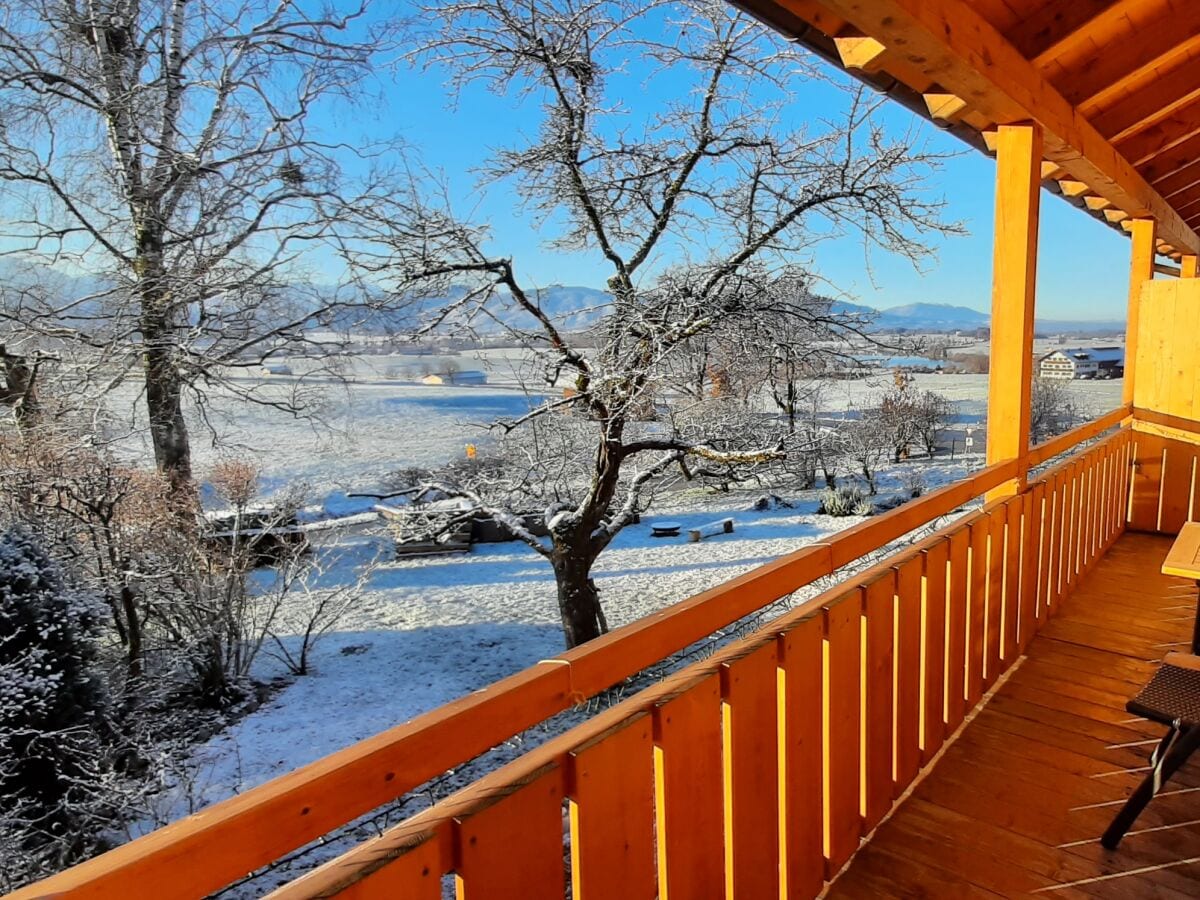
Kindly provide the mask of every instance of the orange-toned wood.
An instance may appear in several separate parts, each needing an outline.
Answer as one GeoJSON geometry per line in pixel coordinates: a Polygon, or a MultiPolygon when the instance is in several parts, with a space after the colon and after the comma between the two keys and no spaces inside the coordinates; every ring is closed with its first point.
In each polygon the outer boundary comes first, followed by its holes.
{"type": "Polygon", "coordinates": [[[921,654],[923,666],[923,688],[921,697],[922,747],[921,764],[925,764],[940,750],[945,736],[948,626],[947,569],[949,553],[949,542],[943,538],[923,551],[922,641],[921,654]]]}
{"type": "Polygon", "coordinates": [[[315,898],[336,897],[340,900],[377,900],[389,897],[402,897],[417,900],[443,900],[442,876],[451,866],[450,822],[446,824],[441,832],[414,833],[407,844],[397,845],[377,855],[370,866],[353,866],[340,873],[327,866],[308,874],[269,894],[270,900],[311,900],[315,898]]]}
{"type": "MultiPolygon", "coordinates": [[[[958,0],[825,0],[822,5],[844,18],[862,33],[875,38],[913,65],[937,80],[940,88],[968,100],[974,110],[999,123],[1037,121],[1045,130],[1046,159],[1059,163],[1076,180],[1090,184],[1096,192],[1125,210],[1148,213],[1160,222],[1164,238],[1186,251],[1195,252],[1200,240],[1165,201],[1151,187],[1036,66],[1020,54],[985,18],[976,5],[958,0]]],[[[1127,45],[1120,52],[1131,52],[1127,45]]]]}
{"type": "Polygon", "coordinates": [[[779,731],[781,739],[780,768],[782,807],[781,836],[782,856],[780,868],[781,896],[789,899],[814,897],[822,890],[824,879],[823,751],[822,740],[823,676],[823,615],[814,615],[798,623],[779,636],[781,672],[779,693],[781,725],[779,731]]]}
{"type": "Polygon", "coordinates": [[[1041,511],[1036,487],[1023,495],[1021,507],[1022,535],[1019,564],[1018,617],[1018,653],[1023,654],[1037,627],[1038,620],[1037,609],[1038,558],[1041,511]]]}
{"type": "Polygon", "coordinates": [[[1081,498],[1079,472],[1079,461],[1071,460],[1067,467],[1067,481],[1063,488],[1065,504],[1063,510],[1063,558],[1062,587],[1063,593],[1070,593],[1079,571],[1080,502],[1081,498]]]}
{"type": "Polygon", "coordinates": [[[984,673],[984,686],[989,689],[1001,672],[1003,613],[1003,587],[1005,563],[1004,549],[1007,520],[1007,509],[1003,505],[994,508],[987,514],[988,528],[987,550],[984,673]]]}
{"type": "Polygon", "coordinates": [[[1181,443],[1167,446],[1161,474],[1161,512],[1157,529],[1166,533],[1177,533],[1189,517],[1193,474],[1196,464],[1196,454],[1194,448],[1181,443]]]}
{"type": "Polygon", "coordinates": [[[1182,527],[1173,543],[1161,567],[1162,574],[1200,580],[1200,523],[1186,523],[1182,527]]]}
{"type": "Polygon", "coordinates": [[[655,707],[655,769],[659,896],[665,900],[689,898],[720,898],[724,896],[723,787],[721,702],[719,674],[714,673],[677,696],[655,707]]]}
{"type": "Polygon", "coordinates": [[[1123,405],[1111,412],[1033,447],[1029,453],[1029,465],[1037,465],[1073,448],[1083,441],[1097,436],[1110,429],[1120,425],[1123,420],[1130,415],[1133,408],[1129,405],[1123,405]]]}
{"type": "Polygon", "coordinates": [[[989,463],[1016,458],[1023,462],[1016,482],[997,489],[989,497],[1013,493],[1023,485],[1030,430],[1030,397],[1033,361],[1033,334],[1042,150],[1042,133],[1037,125],[1000,126],[997,137],[997,177],[994,236],[991,333],[992,363],[989,377],[987,459],[989,463]]]}
{"type": "Polygon", "coordinates": [[[984,691],[985,672],[987,664],[986,651],[988,561],[988,547],[991,524],[988,516],[980,516],[970,521],[970,568],[968,619],[968,643],[967,707],[972,707],[978,702],[984,691]]]}
{"type": "Polygon", "coordinates": [[[456,868],[457,900],[561,900],[565,892],[563,853],[563,773],[559,767],[551,766],[525,784],[513,786],[510,792],[497,796],[491,804],[458,821],[459,858],[456,868]],[[513,823],[520,822],[521,840],[513,840],[513,823]]]}
{"type": "Polygon", "coordinates": [[[1004,542],[1004,557],[1002,631],[1001,645],[1002,669],[1007,669],[1018,653],[1019,639],[1020,586],[1020,569],[1022,549],[1024,540],[1022,515],[1024,496],[1010,499],[1006,504],[1006,520],[1004,542]]]}
{"type": "Polygon", "coordinates": [[[778,655],[776,640],[758,646],[741,658],[721,664],[723,704],[725,812],[725,870],[727,898],[775,900],[779,897],[779,823],[778,655]]]}
{"type": "Polygon", "coordinates": [[[861,799],[864,833],[873,829],[891,808],[893,796],[894,663],[895,593],[896,579],[894,569],[889,569],[866,585],[862,592],[862,603],[865,635],[863,665],[862,778],[862,794],[861,799]]]}
{"type": "Polygon", "coordinates": [[[857,848],[861,834],[860,791],[860,753],[861,603],[857,591],[824,609],[825,630],[824,653],[824,782],[823,789],[825,829],[826,878],[836,873],[857,848]]]}
{"type": "Polygon", "coordinates": [[[1158,530],[1164,453],[1167,449],[1167,441],[1154,435],[1143,433],[1135,433],[1132,487],[1132,500],[1129,526],[1132,530],[1153,532],[1158,530]]]}
{"type": "Polygon", "coordinates": [[[895,610],[895,699],[894,772],[896,797],[909,785],[919,770],[921,759],[921,746],[920,700],[922,667],[921,652],[921,606],[923,561],[920,556],[914,556],[896,565],[895,610]]]}
{"type": "Polygon", "coordinates": [[[559,656],[569,664],[572,694],[588,698],[748,614],[898,538],[1015,477],[1017,462],[1008,461],[986,468],[967,479],[930,492],[883,515],[869,517],[820,545],[807,547],[666,608],[559,656]]]}
{"type": "Polygon", "coordinates": [[[654,752],[652,716],[643,712],[628,719],[620,727],[600,735],[570,752],[568,759],[570,811],[572,897],[586,900],[620,897],[630,900],[654,900],[658,893],[654,846],[654,752]]]}
{"type": "Polygon", "coordinates": [[[1187,641],[1190,622],[1168,622],[1166,632],[1138,634],[1128,624],[1162,619],[1164,609],[1176,605],[1178,581],[1156,572],[1170,539],[1142,534],[1125,534],[1078,585],[1030,645],[1028,657],[946,751],[939,762],[829,890],[829,898],[890,897],[985,897],[1044,896],[1120,898],[1193,896],[1199,872],[1200,832],[1194,823],[1195,776],[1183,771],[1147,809],[1137,831],[1126,837],[1118,853],[1103,852],[1096,839],[1143,773],[1123,771],[1142,764],[1160,730],[1130,719],[1124,703],[1152,673],[1164,641],[1187,641]],[[1109,620],[1095,619],[1094,611],[1111,606],[1120,613],[1109,620]]]}
{"type": "Polygon", "coordinates": [[[970,527],[961,527],[950,535],[948,539],[947,635],[946,658],[946,706],[945,717],[947,733],[952,733],[962,721],[965,714],[967,689],[968,577],[970,534],[970,527]]]}
{"type": "Polygon", "coordinates": [[[1153,279],[1153,267],[1155,260],[1156,223],[1152,218],[1134,219],[1131,237],[1130,283],[1128,298],[1125,362],[1122,402],[1128,404],[1134,402],[1138,360],[1140,352],[1139,342],[1140,328],[1140,303],[1143,285],[1153,279]]]}

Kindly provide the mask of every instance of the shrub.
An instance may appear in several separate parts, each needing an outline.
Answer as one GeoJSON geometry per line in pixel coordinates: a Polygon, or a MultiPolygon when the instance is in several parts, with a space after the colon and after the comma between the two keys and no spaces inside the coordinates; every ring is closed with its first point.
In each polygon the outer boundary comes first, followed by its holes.
{"type": "MultiPolygon", "coordinates": [[[[23,848],[24,866],[65,864],[86,852],[85,821],[101,779],[103,753],[99,737],[106,729],[105,694],[94,675],[98,650],[98,626],[101,607],[66,584],[57,565],[27,532],[13,529],[0,536],[0,822],[5,833],[0,843],[23,848]]],[[[12,877],[12,860],[3,866],[12,877]]]]}
{"type": "Polygon", "coordinates": [[[828,489],[821,492],[818,513],[838,517],[871,515],[872,505],[865,494],[858,486],[844,485],[833,489],[828,489]]]}

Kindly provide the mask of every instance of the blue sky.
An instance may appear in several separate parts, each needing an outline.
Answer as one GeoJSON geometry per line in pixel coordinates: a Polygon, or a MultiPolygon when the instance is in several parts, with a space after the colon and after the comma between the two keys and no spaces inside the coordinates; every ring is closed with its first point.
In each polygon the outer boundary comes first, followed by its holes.
{"type": "MultiPolygon", "coordinates": [[[[538,234],[533,222],[519,210],[516,196],[506,185],[489,184],[481,190],[474,170],[498,148],[512,144],[514,131],[533,132],[540,114],[535,98],[520,102],[472,88],[455,100],[442,85],[442,73],[402,69],[380,86],[383,102],[335,114],[341,125],[399,135],[420,152],[426,164],[445,173],[461,212],[493,226],[493,250],[513,257],[522,275],[540,285],[557,283],[602,287],[607,270],[595,256],[558,253],[542,245],[548,233],[538,234]]],[[[989,307],[994,161],[968,149],[946,162],[936,185],[948,203],[948,217],[962,222],[970,234],[936,241],[938,255],[917,273],[908,261],[872,250],[869,273],[861,242],[852,239],[821,243],[811,265],[821,276],[854,299],[882,308],[920,301],[959,304],[986,311],[989,307]]],[[[1124,318],[1129,251],[1126,237],[1043,191],[1038,286],[1038,315],[1045,317],[1095,320],[1124,318]]],[[[846,96],[825,83],[806,83],[787,112],[796,120],[835,116],[846,96]]],[[[953,153],[964,149],[958,141],[898,105],[889,103],[883,113],[884,124],[899,133],[915,125],[934,151],[953,153]]],[[[658,84],[623,98],[635,114],[663,102],[671,86],[658,84]]],[[[846,79],[841,73],[822,63],[831,78],[846,79]]]]}

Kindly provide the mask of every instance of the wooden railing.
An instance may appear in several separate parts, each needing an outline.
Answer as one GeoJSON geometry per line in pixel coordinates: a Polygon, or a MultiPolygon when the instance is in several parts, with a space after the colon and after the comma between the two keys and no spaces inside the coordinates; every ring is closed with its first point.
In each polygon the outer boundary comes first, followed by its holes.
{"type": "MultiPolygon", "coordinates": [[[[1129,429],[1122,429],[1041,475],[1020,494],[989,504],[720,651],[598,715],[278,892],[278,896],[440,897],[442,876],[454,872],[467,897],[563,897],[564,877],[563,803],[570,810],[570,871],[576,900],[623,895],[689,898],[724,895],[727,880],[746,896],[773,893],[783,878],[792,897],[812,896],[843,863],[1036,632],[1038,626],[1124,526],[1131,446],[1129,429]]],[[[1020,469],[1013,460],[994,466],[591,642],[19,892],[14,897],[197,897],[222,887],[520,732],[1013,479],[1020,469]]],[[[1094,437],[1129,413],[1125,408],[1035,450],[1039,461],[1094,437]]]]}

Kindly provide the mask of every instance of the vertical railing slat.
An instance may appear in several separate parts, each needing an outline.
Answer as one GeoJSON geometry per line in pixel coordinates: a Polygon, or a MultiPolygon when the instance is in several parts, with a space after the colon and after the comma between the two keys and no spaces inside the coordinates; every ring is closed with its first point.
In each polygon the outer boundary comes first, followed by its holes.
{"type": "Polygon", "coordinates": [[[719,674],[714,672],[680,694],[656,705],[654,711],[656,804],[659,887],[662,900],[722,898],[724,894],[723,785],[721,703],[719,674]]]}
{"type": "Polygon", "coordinates": [[[921,599],[923,562],[920,556],[915,556],[896,566],[895,679],[896,710],[895,715],[895,748],[894,771],[896,796],[903,792],[919,772],[921,757],[920,697],[921,687],[921,599]]]}
{"type": "Polygon", "coordinates": [[[773,639],[740,658],[722,664],[723,723],[724,733],[726,896],[738,900],[776,900],[779,896],[779,797],[778,684],[778,646],[773,639]]]}
{"type": "Polygon", "coordinates": [[[457,820],[460,859],[456,868],[458,900],[561,900],[565,892],[565,878],[563,858],[563,773],[558,766],[551,765],[480,810],[457,820]],[[514,823],[520,823],[520,840],[514,840],[514,823]]]}
{"type": "Polygon", "coordinates": [[[949,543],[941,539],[924,550],[922,656],[924,670],[921,717],[922,725],[922,764],[927,763],[941,748],[945,735],[945,706],[948,617],[947,602],[947,568],[949,543]]]}
{"type": "Polygon", "coordinates": [[[857,591],[824,608],[825,633],[824,658],[824,785],[826,877],[831,878],[857,849],[861,835],[860,792],[860,762],[861,604],[857,591]]]}
{"type": "Polygon", "coordinates": [[[874,828],[891,807],[893,796],[894,662],[894,614],[895,570],[889,570],[865,585],[862,591],[865,636],[863,668],[863,682],[862,811],[864,822],[864,833],[874,828]]]}
{"type": "Polygon", "coordinates": [[[824,881],[823,765],[822,731],[823,685],[823,616],[816,615],[797,624],[779,637],[781,667],[779,705],[781,744],[782,847],[781,876],[783,887],[781,894],[787,900],[807,900],[821,893],[824,881]]]}
{"type": "Polygon", "coordinates": [[[983,693],[986,662],[986,609],[988,544],[990,531],[990,519],[985,515],[981,515],[970,523],[969,623],[968,628],[968,684],[967,707],[972,707],[978,702],[983,693]]]}
{"type": "Polygon", "coordinates": [[[602,900],[611,896],[631,900],[652,900],[658,895],[654,847],[654,753],[652,716],[641,713],[569,754],[571,793],[570,812],[573,900],[602,900]]]}
{"type": "Polygon", "coordinates": [[[968,626],[968,557],[970,541],[970,529],[964,527],[955,530],[949,537],[948,601],[947,642],[946,725],[948,733],[952,733],[961,723],[965,715],[968,668],[967,642],[968,626]]]}

